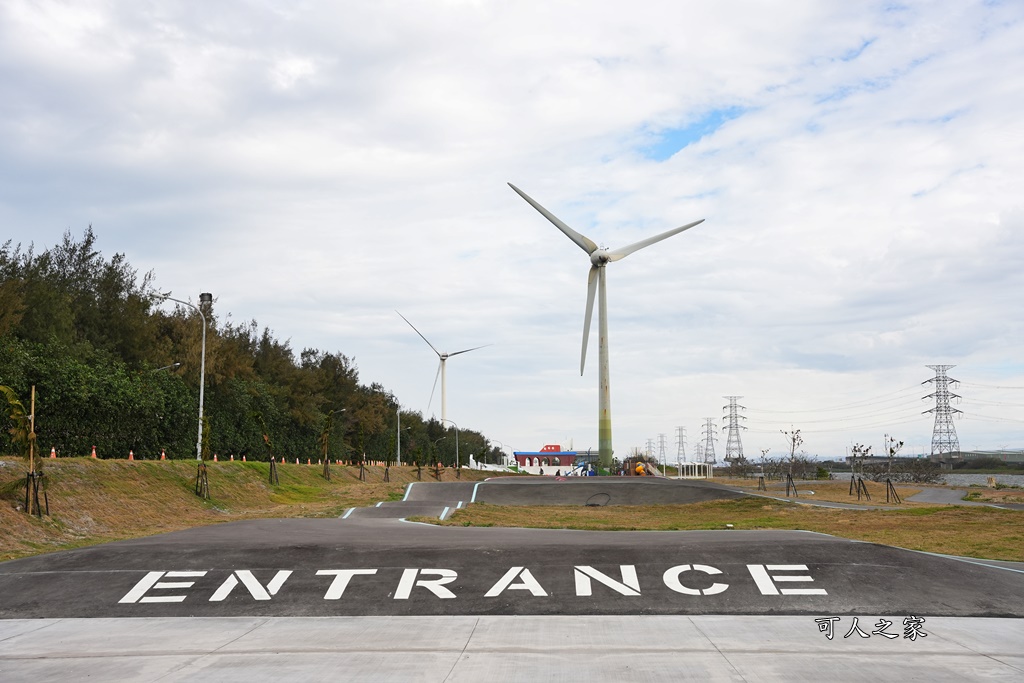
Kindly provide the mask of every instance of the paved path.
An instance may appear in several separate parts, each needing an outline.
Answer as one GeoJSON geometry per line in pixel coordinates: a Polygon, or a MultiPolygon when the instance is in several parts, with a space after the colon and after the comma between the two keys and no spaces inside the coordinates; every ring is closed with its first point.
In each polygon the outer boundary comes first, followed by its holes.
{"type": "Polygon", "coordinates": [[[969,491],[968,489],[947,488],[935,488],[929,487],[912,496],[907,499],[916,502],[972,506],[981,506],[1017,510],[1024,510],[1024,504],[1016,503],[999,503],[962,500],[969,491]]]}
{"type": "Polygon", "coordinates": [[[561,530],[440,527],[400,521],[409,509],[443,510],[484,495],[511,500],[591,500],[596,485],[612,500],[629,500],[636,485],[663,499],[727,494],[710,486],[670,486],[656,479],[629,483],[593,482],[489,486],[458,482],[453,486],[418,484],[410,488],[403,504],[355,510],[345,519],[273,519],[236,522],[0,563],[0,680],[243,680],[247,682],[292,680],[667,680],[1024,680],[1024,569],[1020,565],[945,557],[798,531],[600,532],[561,530]],[[904,627],[922,618],[925,637],[904,638],[904,627]],[[831,641],[818,629],[828,622],[836,630],[831,641]],[[851,632],[855,618],[867,638],[851,632]]]}

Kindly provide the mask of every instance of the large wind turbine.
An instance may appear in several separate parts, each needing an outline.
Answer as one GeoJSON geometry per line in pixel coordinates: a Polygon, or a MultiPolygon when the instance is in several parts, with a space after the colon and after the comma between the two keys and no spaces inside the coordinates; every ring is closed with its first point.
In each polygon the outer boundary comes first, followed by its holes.
{"type": "Polygon", "coordinates": [[[510,182],[510,187],[576,244],[587,253],[592,264],[588,275],[588,293],[584,323],[580,369],[582,377],[584,369],[595,295],[595,290],[598,294],[599,340],[599,462],[602,467],[609,468],[612,462],[612,448],[608,346],[607,311],[605,269],[607,263],[619,260],[636,251],[700,224],[704,218],[630,245],[614,250],[601,249],[594,241],[575,231],[510,182]]]}
{"type": "Polygon", "coordinates": [[[446,362],[448,358],[490,345],[484,345],[450,353],[438,351],[415,326],[399,312],[395,312],[422,338],[439,357],[439,366],[431,393],[431,399],[436,388],[438,375],[441,379],[442,393],[441,401],[442,403],[442,422],[447,421],[446,408],[446,362]]]}

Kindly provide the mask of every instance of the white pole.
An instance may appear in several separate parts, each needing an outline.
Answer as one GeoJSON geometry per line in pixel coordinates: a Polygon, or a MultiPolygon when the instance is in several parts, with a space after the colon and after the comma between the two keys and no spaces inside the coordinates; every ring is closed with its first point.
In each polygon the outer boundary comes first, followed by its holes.
{"type": "Polygon", "coordinates": [[[205,354],[206,332],[207,323],[205,317],[200,309],[196,307],[197,311],[200,315],[203,323],[201,355],[201,375],[199,391],[199,421],[197,441],[197,460],[202,460],[202,455],[203,417],[205,378],[205,354]]]}
{"type": "MultiPolygon", "coordinates": [[[[202,460],[203,411],[205,380],[205,354],[206,332],[207,322],[205,316],[199,307],[187,301],[177,299],[168,295],[158,295],[165,300],[170,300],[189,307],[193,309],[200,315],[202,322],[201,370],[200,384],[199,389],[199,401],[197,447],[197,460],[202,460]]],[[[212,296],[208,293],[200,293],[200,302],[208,302],[212,301],[212,296]]]]}
{"type": "MultiPolygon", "coordinates": [[[[452,421],[442,417],[442,422],[449,422],[455,427],[456,433],[456,447],[455,451],[456,459],[456,469],[459,469],[459,429],[457,424],[452,421]]],[[[442,372],[442,379],[443,377],[443,370],[442,372]]]]}
{"type": "Polygon", "coordinates": [[[441,358],[441,364],[442,397],[442,422],[446,421],[446,358],[441,358]]]}

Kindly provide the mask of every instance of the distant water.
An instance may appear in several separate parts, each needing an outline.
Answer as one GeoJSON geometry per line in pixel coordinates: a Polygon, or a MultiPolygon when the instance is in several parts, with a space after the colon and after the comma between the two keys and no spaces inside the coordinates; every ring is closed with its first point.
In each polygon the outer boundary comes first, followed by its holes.
{"type": "Polygon", "coordinates": [[[943,483],[954,486],[965,486],[976,485],[987,486],[989,477],[994,477],[997,482],[1004,485],[1024,487],[1024,475],[1018,474],[997,474],[993,475],[979,474],[959,474],[954,473],[940,475],[940,479],[943,483]]]}

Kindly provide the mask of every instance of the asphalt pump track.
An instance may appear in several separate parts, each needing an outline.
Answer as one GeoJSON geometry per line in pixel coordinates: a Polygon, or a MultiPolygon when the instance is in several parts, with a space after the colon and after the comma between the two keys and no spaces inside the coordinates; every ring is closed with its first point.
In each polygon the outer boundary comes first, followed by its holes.
{"type": "Polygon", "coordinates": [[[109,680],[534,680],[553,677],[562,680],[856,680],[899,677],[910,680],[1024,680],[1024,566],[947,557],[799,531],[740,531],[612,532],[513,528],[443,527],[406,521],[420,515],[443,517],[472,502],[506,505],[618,505],[683,503],[745,495],[709,482],[593,477],[576,479],[502,478],[484,482],[418,483],[408,486],[404,499],[346,511],[341,519],[267,519],[228,523],[0,563],[0,680],[65,680],[72,675],[109,680]]]}

